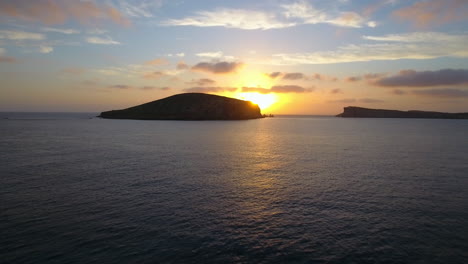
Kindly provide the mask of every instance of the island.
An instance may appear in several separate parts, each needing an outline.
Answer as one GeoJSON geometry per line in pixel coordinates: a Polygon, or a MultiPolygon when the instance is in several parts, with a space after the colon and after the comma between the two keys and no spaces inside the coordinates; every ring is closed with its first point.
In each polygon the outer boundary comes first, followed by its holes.
{"type": "Polygon", "coordinates": [[[468,113],[447,113],[441,112],[423,111],[415,110],[405,111],[393,110],[377,109],[373,109],[351,106],[347,106],[349,107],[344,107],[344,112],[336,116],[349,118],[347,117],[364,118],[415,118],[438,119],[468,119],[468,113]]]}
{"type": "Polygon", "coordinates": [[[242,120],[262,118],[262,114],[258,105],[251,102],[222,96],[200,93],[185,93],[175,95],[158,100],[124,109],[107,111],[101,113],[98,117],[110,119],[127,119],[150,120],[242,120]]]}

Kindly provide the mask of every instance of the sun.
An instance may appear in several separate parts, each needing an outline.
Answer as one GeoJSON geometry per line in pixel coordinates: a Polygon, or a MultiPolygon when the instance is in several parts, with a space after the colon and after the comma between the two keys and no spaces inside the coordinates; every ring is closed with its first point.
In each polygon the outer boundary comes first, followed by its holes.
{"type": "Polygon", "coordinates": [[[266,75],[260,71],[254,68],[250,67],[244,67],[241,71],[235,81],[233,87],[239,87],[240,92],[236,94],[236,98],[253,102],[259,106],[262,111],[269,108],[279,100],[277,95],[268,91],[273,84],[273,80],[266,75]],[[245,92],[247,91],[241,91],[245,88],[253,89],[253,91],[245,92]],[[259,89],[256,92],[255,89],[259,89]]]}
{"type": "Polygon", "coordinates": [[[264,110],[268,108],[278,101],[276,95],[272,94],[268,94],[252,93],[248,92],[250,93],[240,93],[238,97],[240,99],[250,101],[256,104],[260,107],[261,110],[264,110]]]}

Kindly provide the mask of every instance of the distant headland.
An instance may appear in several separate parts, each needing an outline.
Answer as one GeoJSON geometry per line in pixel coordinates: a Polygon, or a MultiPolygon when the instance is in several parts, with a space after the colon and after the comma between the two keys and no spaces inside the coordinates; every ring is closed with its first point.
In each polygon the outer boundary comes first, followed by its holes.
{"type": "Polygon", "coordinates": [[[405,111],[393,110],[377,109],[373,109],[351,106],[347,106],[349,107],[344,107],[344,112],[336,116],[341,117],[345,117],[368,118],[416,118],[439,119],[468,119],[468,113],[447,113],[441,112],[423,111],[415,110],[405,111]]]}
{"type": "Polygon", "coordinates": [[[251,102],[227,97],[200,93],[185,93],[175,95],[165,98],[140,105],[120,110],[115,110],[102,112],[98,117],[112,119],[127,119],[150,120],[243,120],[261,118],[263,117],[260,110],[259,106],[251,102]]]}

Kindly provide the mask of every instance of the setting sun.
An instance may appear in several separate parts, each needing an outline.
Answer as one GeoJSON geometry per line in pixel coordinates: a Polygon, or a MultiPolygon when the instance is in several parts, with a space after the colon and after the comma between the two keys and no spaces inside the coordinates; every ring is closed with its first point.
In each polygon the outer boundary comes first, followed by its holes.
{"type": "Polygon", "coordinates": [[[250,101],[258,105],[262,111],[263,110],[266,109],[273,105],[274,103],[278,101],[277,97],[273,94],[269,94],[251,93],[242,93],[237,97],[240,99],[250,101]]]}

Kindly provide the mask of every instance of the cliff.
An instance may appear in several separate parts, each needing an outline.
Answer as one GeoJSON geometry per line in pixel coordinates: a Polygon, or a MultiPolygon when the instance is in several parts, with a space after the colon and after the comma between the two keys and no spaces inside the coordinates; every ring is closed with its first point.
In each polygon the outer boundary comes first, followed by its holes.
{"type": "Polygon", "coordinates": [[[347,117],[370,118],[421,118],[444,119],[468,119],[468,113],[446,113],[440,112],[420,111],[416,110],[406,111],[393,110],[375,109],[371,109],[359,107],[349,106],[344,108],[344,112],[336,116],[339,117],[347,117]]]}
{"type": "Polygon", "coordinates": [[[240,120],[262,118],[259,106],[250,102],[221,96],[199,93],[185,93],[176,95],[125,109],[102,112],[98,117],[113,119],[128,119],[151,120],[240,120]]]}

